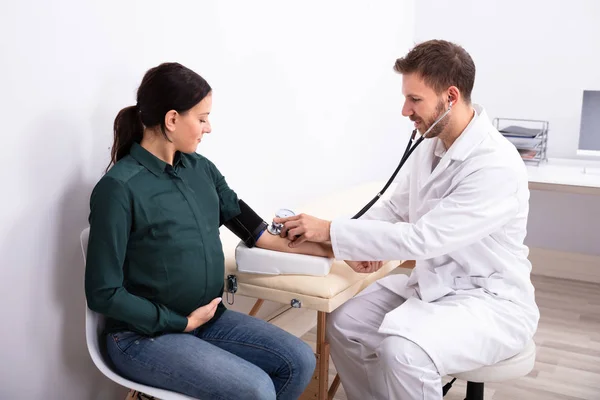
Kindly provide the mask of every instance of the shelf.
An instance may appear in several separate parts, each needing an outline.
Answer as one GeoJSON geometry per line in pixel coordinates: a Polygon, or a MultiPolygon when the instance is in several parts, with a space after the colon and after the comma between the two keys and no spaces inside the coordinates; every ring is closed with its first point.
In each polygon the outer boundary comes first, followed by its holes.
{"type": "Polygon", "coordinates": [[[511,125],[509,126],[498,130],[506,137],[523,138],[527,138],[531,139],[536,138],[544,133],[542,129],[522,127],[522,126],[511,125]]]}
{"type": "Polygon", "coordinates": [[[547,161],[547,145],[549,125],[548,121],[507,118],[494,118],[494,125],[503,136],[514,145],[521,155],[523,161],[529,164],[533,163],[538,165],[543,161],[547,161]]]}

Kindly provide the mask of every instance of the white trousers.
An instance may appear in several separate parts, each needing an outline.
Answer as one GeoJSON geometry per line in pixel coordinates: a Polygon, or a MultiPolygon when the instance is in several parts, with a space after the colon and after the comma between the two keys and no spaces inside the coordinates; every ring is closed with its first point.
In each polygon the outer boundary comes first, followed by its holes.
{"type": "Polygon", "coordinates": [[[415,343],[399,336],[380,334],[378,330],[386,313],[400,306],[406,299],[375,283],[329,315],[326,330],[332,358],[347,396],[349,400],[418,400],[442,400],[442,384],[441,377],[429,356],[415,343]]]}

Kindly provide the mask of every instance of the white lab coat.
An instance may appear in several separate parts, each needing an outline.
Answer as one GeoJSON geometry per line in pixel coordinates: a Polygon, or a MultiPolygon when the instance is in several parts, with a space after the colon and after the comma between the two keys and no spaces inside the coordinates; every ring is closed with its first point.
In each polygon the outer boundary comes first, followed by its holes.
{"type": "Polygon", "coordinates": [[[386,314],[379,332],[402,336],[416,343],[429,354],[441,375],[468,371],[506,359],[521,351],[537,329],[539,315],[530,278],[531,265],[527,258],[529,249],[523,243],[526,233],[529,194],[526,168],[516,149],[492,125],[484,109],[475,104],[475,117],[447,152],[439,139],[427,139],[414,151],[411,170],[399,184],[389,200],[382,201],[359,220],[337,219],[331,222],[331,236],[335,258],[346,260],[416,260],[416,266],[410,275],[390,275],[377,283],[407,299],[405,303],[386,314]]]}

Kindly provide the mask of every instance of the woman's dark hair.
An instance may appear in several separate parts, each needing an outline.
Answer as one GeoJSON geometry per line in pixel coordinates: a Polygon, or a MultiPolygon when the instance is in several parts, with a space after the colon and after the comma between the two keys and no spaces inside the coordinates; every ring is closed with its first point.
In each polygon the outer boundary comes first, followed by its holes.
{"type": "Polygon", "coordinates": [[[147,71],[137,91],[137,105],[123,108],[116,117],[114,123],[114,140],[111,152],[111,160],[107,169],[129,153],[130,148],[134,142],[141,142],[143,135],[144,127],[151,127],[160,126],[162,134],[166,137],[164,120],[167,112],[171,110],[184,113],[196,105],[210,93],[212,89],[206,81],[200,75],[178,63],[163,63],[147,71]]]}

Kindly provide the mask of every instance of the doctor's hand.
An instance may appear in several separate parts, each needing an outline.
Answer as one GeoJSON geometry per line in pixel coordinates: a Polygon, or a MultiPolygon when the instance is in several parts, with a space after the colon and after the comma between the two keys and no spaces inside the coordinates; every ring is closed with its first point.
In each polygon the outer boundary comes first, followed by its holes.
{"type": "Polygon", "coordinates": [[[330,240],[330,231],[331,221],[324,220],[305,214],[300,214],[300,215],[284,218],[274,218],[273,222],[283,224],[283,228],[281,230],[281,237],[286,237],[290,240],[289,247],[295,247],[306,241],[313,242],[326,242],[330,240]]]}
{"type": "Polygon", "coordinates": [[[355,272],[360,273],[370,273],[378,271],[383,265],[383,261],[345,261],[355,272]]]}

